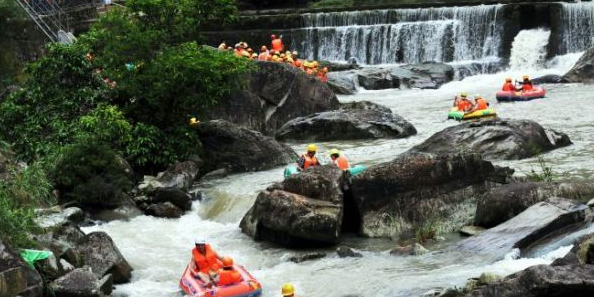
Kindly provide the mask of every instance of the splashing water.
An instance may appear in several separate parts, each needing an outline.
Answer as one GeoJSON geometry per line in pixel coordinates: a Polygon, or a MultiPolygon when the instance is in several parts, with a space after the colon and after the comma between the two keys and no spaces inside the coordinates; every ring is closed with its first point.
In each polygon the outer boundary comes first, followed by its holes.
{"type": "Polygon", "coordinates": [[[510,61],[510,66],[511,70],[516,71],[536,70],[543,69],[545,65],[545,60],[547,53],[547,47],[551,33],[549,30],[539,29],[533,29],[529,30],[521,30],[513,40],[510,61]]]}

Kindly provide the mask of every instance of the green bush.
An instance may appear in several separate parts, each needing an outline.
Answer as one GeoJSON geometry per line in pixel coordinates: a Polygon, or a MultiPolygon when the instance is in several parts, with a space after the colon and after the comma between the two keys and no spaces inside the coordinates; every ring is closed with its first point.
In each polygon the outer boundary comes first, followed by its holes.
{"type": "Polygon", "coordinates": [[[104,208],[117,207],[120,203],[121,196],[122,192],[130,189],[133,184],[132,180],[114,151],[110,147],[103,143],[99,142],[83,142],[68,146],[63,149],[52,173],[51,178],[59,191],[61,203],[74,202],[78,202],[82,207],[89,208],[97,207],[104,208]]]}

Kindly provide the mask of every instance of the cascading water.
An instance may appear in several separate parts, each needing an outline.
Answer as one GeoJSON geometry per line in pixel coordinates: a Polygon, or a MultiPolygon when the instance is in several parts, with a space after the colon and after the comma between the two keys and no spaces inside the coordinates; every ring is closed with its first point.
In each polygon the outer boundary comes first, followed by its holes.
{"type": "Polygon", "coordinates": [[[562,24],[562,45],[560,54],[580,52],[585,50],[594,44],[594,2],[582,2],[578,3],[562,3],[563,9],[562,24]]]}
{"type": "Polygon", "coordinates": [[[510,68],[515,71],[536,70],[544,68],[547,52],[547,48],[551,32],[549,30],[539,29],[532,29],[530,30],[523,30],[518,33],[513,42],[512,45],[510,60],[510,68]]]}
{"type": "Polygon", "coordinates": [[[310,59],[345,61],[354,56],[361,64],[417,63],[427,61],[443,62],[481,59],[491,56],[498,56],[502,29],[496,27],[497,15],[502,5],[480,5],[482,6],[386,10],[342,12],[303,14],[303,21],[306,28],[305,38],[298,44],[294,44],[310,59]]]}

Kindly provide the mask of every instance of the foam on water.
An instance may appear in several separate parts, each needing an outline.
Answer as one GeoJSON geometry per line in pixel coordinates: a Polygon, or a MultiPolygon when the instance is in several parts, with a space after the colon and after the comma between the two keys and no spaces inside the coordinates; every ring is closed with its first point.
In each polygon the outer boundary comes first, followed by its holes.
{"type": "Polygon", "coordinates": [[[550,30],[538,29],[532,29],[530,30],[523,30],[519,32],[512,43],[512,46],[510,60],[510,68],[515,71],[538,70],[544,68],[545,64],[544,64],[547,53],[547,47],[551,33],[550,30]]]}

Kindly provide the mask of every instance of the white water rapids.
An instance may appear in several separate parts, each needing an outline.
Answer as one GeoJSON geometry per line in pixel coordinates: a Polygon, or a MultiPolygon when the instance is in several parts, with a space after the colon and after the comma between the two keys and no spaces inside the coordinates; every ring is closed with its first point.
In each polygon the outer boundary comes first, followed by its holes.
{"type": "MultiPolygon", "coordinates": [[[[296,285],[298,296],[343,296],[351,294],[363,296],[418,296],[431,289],[463,285],[467,279],[488,272],[506,275],[536,264],[545,264],[565,254],[569,248],[568,243],[559,243],[528,258],[509,257],[495,263],[487,256],[438,251],[459,240],[455,235],[448,236],[448,240],[429,247],[433,252],[423,256],[393,256],[387,252],[397,244],[386,239],[363,239],[352,236],[345,238],[344,243],[362,252],[363,258],[339,258],[332,249],[326,249],[328,256],[322,259],[296,264],[286,260],[297,252],[255,241],[239,232],[239,222],[252,204],[258,192],[271,183],[282,179],[282,167],[268,171],[233,175],[222,179],[204,182],[198,185],[207,198],[202,202],[195,202],[192,210],[179,219],[161,219],[142,215],[129,221],[117,221],[87,228],[84,232],[105,231],[111,236],[125,257],[135,269],[131,283],[118,286],[114,296],[147,297],[159,297],[174,296],[179,291],[178,281],[189,259],[194,237],[206,237],[221,254],[233,256],[237,262],[243,264],[263,285],[263,297],[279,296],[281,284],[290,280],[296,285]]],[[[353,163],[369,165],[389,160],[446,127],[458,124],[445,118],[454,94],[464,91],[484,94],[503,118],[530,119],[568,134],[575,144],[543,155],[555,171],[579,178],[592,178],[594,174],[594,87],[575,84],[544,85],[548,91],[547,98],[525,102],[498,104],[493,96],[508,74],[516,78],[525,73],[517,72],[475,76],[447,84],[437,90],[403,90],[363,91],[356,95],[339,97],[341,101],[368,100],[388,106],[414,124],[419,134],[406,139],[321,143],[321,151],[325,152],[331,147],[338,147],[348,155],[353,163]]],[[[579,56],[569,55],[547,62],[551,69],[528,73],[533,77],[550,73],[563,73],[579,56]]],[[[516,169],[518,174],[522,174],[537,166],[534,158],[525,160],[498,162],[516,169]]],[[[304,144],[293,144],[296,150],[302,151],[304,144]]]]}

